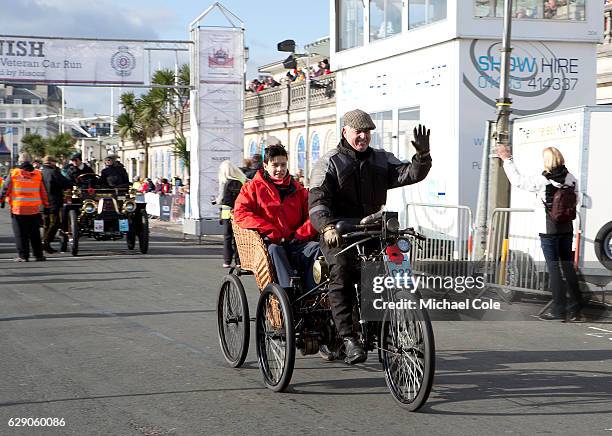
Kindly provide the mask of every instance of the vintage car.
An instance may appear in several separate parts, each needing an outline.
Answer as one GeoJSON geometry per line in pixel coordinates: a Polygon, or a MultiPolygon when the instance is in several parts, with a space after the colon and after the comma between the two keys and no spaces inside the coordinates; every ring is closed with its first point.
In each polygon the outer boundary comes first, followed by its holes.
{"type": "Polygon", "coordinates": [[[125,238],[127,242],[127,248],[133,251],[138,237],[140,253],[147,254],[149,245],[149,225],[146,204],[136,201],[136,191],[129,187],[121,188],[109,188],[101,186],[100,177],[94,174],[86,174],[78,178],[78,184],[68,191],[65,197],[62,211],[63,227],[60,233],[61,243],[60,250],[64,252],[69,248],[72,255],[77,257],[79,249],[79,239],[84,236],[98,240],[117,240],[125,238]]]}

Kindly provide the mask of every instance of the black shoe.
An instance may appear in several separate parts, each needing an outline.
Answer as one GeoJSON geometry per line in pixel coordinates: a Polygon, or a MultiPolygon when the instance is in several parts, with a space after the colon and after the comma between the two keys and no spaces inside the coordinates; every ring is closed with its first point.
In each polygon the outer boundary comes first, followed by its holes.
{"type": "Polygon", "coordinates": [[[56,252],[56,250],[51,247],[50,244],[47,244],[43,246],[44,251],[49,254],[57,253],[56,252]]]}
{"type": "Polygon", "coordinates": [[[563,315],[556,315],[550,312],[549,312],[539,315],[539,318],[543,320],[560,320],[565,321],[565,316],[563,315]]]}
{"type": "Polygon", "coordinates": [[[36,261],[38,262],[41,261],[45,261],[47,260],[46,257],[42,256],[40,257],[36,257],[36,261]]]}
{"type": "Polygon", "coordinates": [[[363,348],[357,339],[350,337],[344,338],[345,356],[346,354],[345,362],[350,365],[364,362],[367,358],[367,352],[363,348]]]}
{"type": "Polygon", "coordinates": [[[572,312],[568,315],[567,322],[576,323],[582,323],[586,322],[586,318],[585,317],[581,312],[582,311],[575,311],[577,312],[572,312]]]}

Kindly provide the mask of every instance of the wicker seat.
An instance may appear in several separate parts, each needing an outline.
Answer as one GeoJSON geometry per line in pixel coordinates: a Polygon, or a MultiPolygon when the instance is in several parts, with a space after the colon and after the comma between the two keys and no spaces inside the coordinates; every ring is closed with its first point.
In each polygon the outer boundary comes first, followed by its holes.
{"type": "Polygon", "coordinates": [[[266,246],[258,232],[254,230],[240,228],[235,222],[232,214],[231,221],[234,235],[242,269],[253,272],[258,286],[261,292],[268,284],[273,282],[275,277],[273,265],[266,246]]]}

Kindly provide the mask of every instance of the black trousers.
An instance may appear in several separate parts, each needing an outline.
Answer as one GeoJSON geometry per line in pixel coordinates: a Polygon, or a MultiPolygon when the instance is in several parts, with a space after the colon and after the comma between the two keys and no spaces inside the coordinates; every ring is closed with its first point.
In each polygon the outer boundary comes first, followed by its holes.
{"type": "Polygon", "coordinates": [[[44,233],[43,234],[43,243],[46,245],[50,244],[55,238],[56,234],[60,227],[60,214],[59,210],[52,209],[49,213],[44,215],[43,218],[44,233]]]}
{"type": "Polygon", "coordinates": [[[345,247],[328,248],[323,241],[320,242],[321,250],[330,268],[329,298],[335,325],[340,336],[350,336],[354,334],[352,314],[356,296],[355,284],[359,283],[361,275],[359,262],[355,255],[354,250],[350,251],[339,256],[335,255],[345,247]]]}
{"type": "Polygon", "coordinates": [[[229,265],[232,261],[232,257],[235,261],[235,264],[240,264],[240,261],[233,233],[232,226],[230,220],[224,219],[220,221],[222,221],[224,229],[224,238],[223,249],[224,263],[229,265]]]}
{"type": "Polygon", "coordinates": [[[40,232],[41,216],[40,214],[30,215],[18,215],[12,214],[12,225],[15,237],[17,249],[19,257],[26,259],[29,259],[30,251],[30,245],[31,243],[34,257],[39,258],[43,257],[42,245],[40,232]]]}

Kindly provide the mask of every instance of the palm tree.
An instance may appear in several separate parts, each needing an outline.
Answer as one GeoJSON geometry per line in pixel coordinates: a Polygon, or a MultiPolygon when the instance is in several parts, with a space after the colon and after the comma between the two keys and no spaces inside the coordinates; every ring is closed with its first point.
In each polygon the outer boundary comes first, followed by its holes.
{"type": "Polygon", "coordinates": [[[151,139],[157,134],[161,137],[163,129],[162,107],[160,101],[152,96],[150,92],[138,98],[131,92],[121,94],[120,101],[123,111],[117,118],[117,124],[119,128],[119,135],[123,140],[127,139],[131,140],[134,144],[138,144],[144,149],[144,164],[145,172],[148,176],[149,158],[149,147],[151,139]]]}
{"type": "MultiPolygon", "coordinates": [[[[189,153],[186,146],[187,142],[184,132],[184,124],[186,115],[189,108],[189,88],[153,88],[149,93],[152,99],[158,102],[163,109],[160,114],[164,123],[168,125],[172,128],[175,138],[173,154],[183,160],[187,169],[189,168],[189,153]]],[[[190,70],[188,64],[184,64],[179,69],[177,75],[171,70],[167,69],[157,70],[152,77],[152,83],[165,86],[171,86],[175,85],[186,86],[190,86],[190,70]]]]}
{"type": "Polygon", "coordinates": [[[67,159],[70,155],[76,151],[74,145],[76,141],[69,133],[61,133],[49,138],[45,139],[47,154],[55,157],[61,160],[67,159]]]}
{"type": "Polygon", "coordinates": [[[26,133],[22,138],[21,141],[22,144],[21,151],[27,153],[34,159],[41,159],[45,156],[46,152],[45,142],[41,135],[37,134],[26,133]]]}

